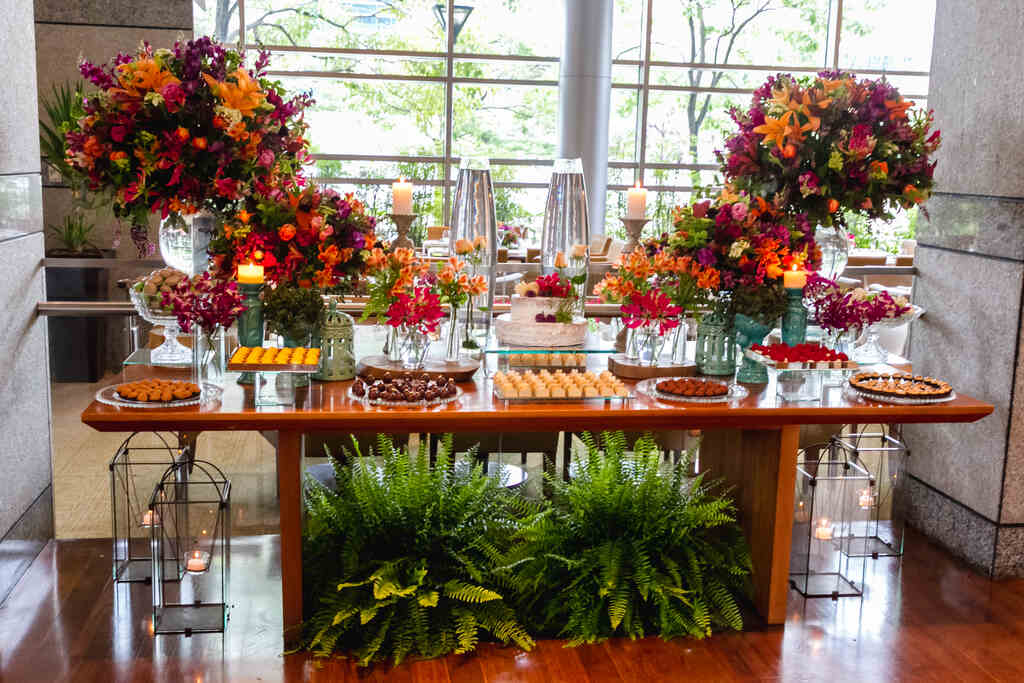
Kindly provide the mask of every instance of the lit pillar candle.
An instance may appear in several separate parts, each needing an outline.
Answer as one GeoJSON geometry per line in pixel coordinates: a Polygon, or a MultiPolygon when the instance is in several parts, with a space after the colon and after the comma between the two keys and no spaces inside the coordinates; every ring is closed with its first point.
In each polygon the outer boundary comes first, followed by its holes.
{"type": "Polygon", "coordinates": [[[646,215],[647,190],[641,186],[638,180],[635,187],[629,189],[627,193],[627,204],[626,219],[643,219],[646,215]]]}
{"type": "Polygon", "coordinates": [[[831,540],[833,536],[833,532],[831,522],[826,518],[821,518],[818,522],[814,532],[815,538],[819,540],[831,540]]]}
{"type": "Polygon", "coordinates": [[[412,215],[412,183],[402,177],[393,183],[393,202],[392,213],[398,215],[412,215]]]}
{"type": "Polygon", "coordinates": [[[864,489],[859,492],[859,505],[861,509],[868,509],[873,506],[874,500],[870,489],[864,489]]]}
{"type": "Polygon", "coordinates": [[[791,270],[784,271],[783,276],[783,280],[784,288],[789,289],[803,289],[807,281],[807,271],[800,269],[794,264],[791,270]]]}
{"type": "Polygon", "coordinates": [[[209,553],[204,551],[194,550],[188,556],[186,564],[186,571],[193,573],[201,573],[206,571],[209,565],[209,553]]]}
{"type": "Polygon", "coordinates": [[[238,273],[237,282],[247,284],[264,284],[264,266],[257,264],[250,263],[248,264],[240,264],[238,268],[238,273]]]}

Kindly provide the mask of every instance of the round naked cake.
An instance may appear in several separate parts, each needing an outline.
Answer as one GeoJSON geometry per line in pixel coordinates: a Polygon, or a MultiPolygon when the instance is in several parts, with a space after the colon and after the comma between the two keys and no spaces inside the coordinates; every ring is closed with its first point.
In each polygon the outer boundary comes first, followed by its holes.
{"type": "Polygon", "coordinates": [[[912,375],[903,373],[885,373],[863,372],[855,375],[849,379],[850,385],[863,393],[883,398],[930,399],[944,398],[952,394],[952,386],[944,381],[929,377],[912,375]]]}
{"type": "Polygon", "coordinates": [[[566,304],[566,299],[551,297],[533,297],[514,295],[511,299],[511,311],[496,318],[496,330],[499,341],[505,345],[536,347],[562,347],[583,345],[588,323],[582,318],[574,318],[572,322],[556,322],[557,312],[566,304]]]}

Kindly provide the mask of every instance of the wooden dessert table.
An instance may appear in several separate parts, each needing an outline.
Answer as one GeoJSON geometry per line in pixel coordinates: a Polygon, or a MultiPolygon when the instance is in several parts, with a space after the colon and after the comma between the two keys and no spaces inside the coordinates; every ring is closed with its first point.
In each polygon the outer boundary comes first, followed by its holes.
{"type": "Polygon", "coordinates": [[[479,372],[473,382],[461,384],[465,394],[453,404],[421,409],[374,407],[347,398],[349,382],[313,384],[298,394],[295,407],[254,408],[251,388],[235,384],[230,373],[223,397],[211,405],[172,409],[123,409],[94,402],[81,414],[84,423],[103,432],[159,431],[262,430],[279,431],[277,462],[281,534],[283,613],[286,639],[294,639],[302,619],[302,507],[301,496],[303,435],[315,432],[571,432],[619,429],[628,431],[698,429],[706,430],[701,450],[701,469],[733,486],[741,521],[752,550],[755,606],[767,623],[780,624],[785,618],[797,455],[800,424],[975,422],[993,411],[993,406],[963,395],[950,402],[927,405],[887,405],[846,397],[840,388],[828,388],[821,404],[788,403],[776,398],[774,385],[747,385],[749,396],[719,404],[684,404],[663,402],[640,395],[627,403],[590,401],[508,404],[493,398],[490,382],[479,372]]]}

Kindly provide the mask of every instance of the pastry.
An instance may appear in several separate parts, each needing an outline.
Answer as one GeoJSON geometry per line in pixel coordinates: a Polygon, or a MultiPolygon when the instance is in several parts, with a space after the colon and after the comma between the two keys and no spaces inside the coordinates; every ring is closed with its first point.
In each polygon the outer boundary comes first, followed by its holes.
{"type": "Polygon", "coordinates": [[[862,372],[855,375],[849,379],[850,385],[865,394],[877,396],[881,398],[891,397],[912,399],[916,398],[925,399],[945,398],[953,392],[950,384],[944,381],[929,377],[899,373],[862,372]]]}
{"type": "Polygon", "coordinates": [[[115,393],[124,400],[140,402],[168,402],[176,400],[185,400],[197,396],[200,392],[199,387],[194,383],[175,380],[149,379],[117,385],[115,393]]]}
{"type": "Polygon", "coordinates": [[[709,398],[724,396],[728,394],[729,388],[727,384],[718,381],[683,378],[673,378],[659,381],[656,385],[658,391],[664,393],[682,397],[709,398]]]}

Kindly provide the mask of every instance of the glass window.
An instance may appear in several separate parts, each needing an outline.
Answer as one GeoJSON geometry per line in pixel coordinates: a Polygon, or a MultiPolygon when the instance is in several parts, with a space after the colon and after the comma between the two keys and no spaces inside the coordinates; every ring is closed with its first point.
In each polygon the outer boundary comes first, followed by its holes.
{"type": "MultiPolygon", "coordinates": [[[[839,63],[842,68],[851,70],[910,71],[928,72],[930,64],[935,15],[935,0],[916,0],[912,2],[892,0],[845,0],[843,6],[842,31],[839,50],[839,63]]],[[[927,95],[927,89],[914,88],[914,94],[927,95]]]]}
{"type": "Polygon", "coordinates": [[[460,15],[465,17],[456,37],[455,52],[462,53],[560,57],[563,38],[565,13],[563,0],[520,0],[508,1],[490,0],[486,2],[455,2],[455,26],[459,26],[460,15]]]}
{"type": "Polygon", "coordinates": [[[558,96],[558,88],[554,86],[528,86],[497,84],[456,84],[454,88],[453,109],[453,132],[452,149],[455,156],[487,156],[491,158],[520,159],[550,159],[555,155],[558,96]]]}

